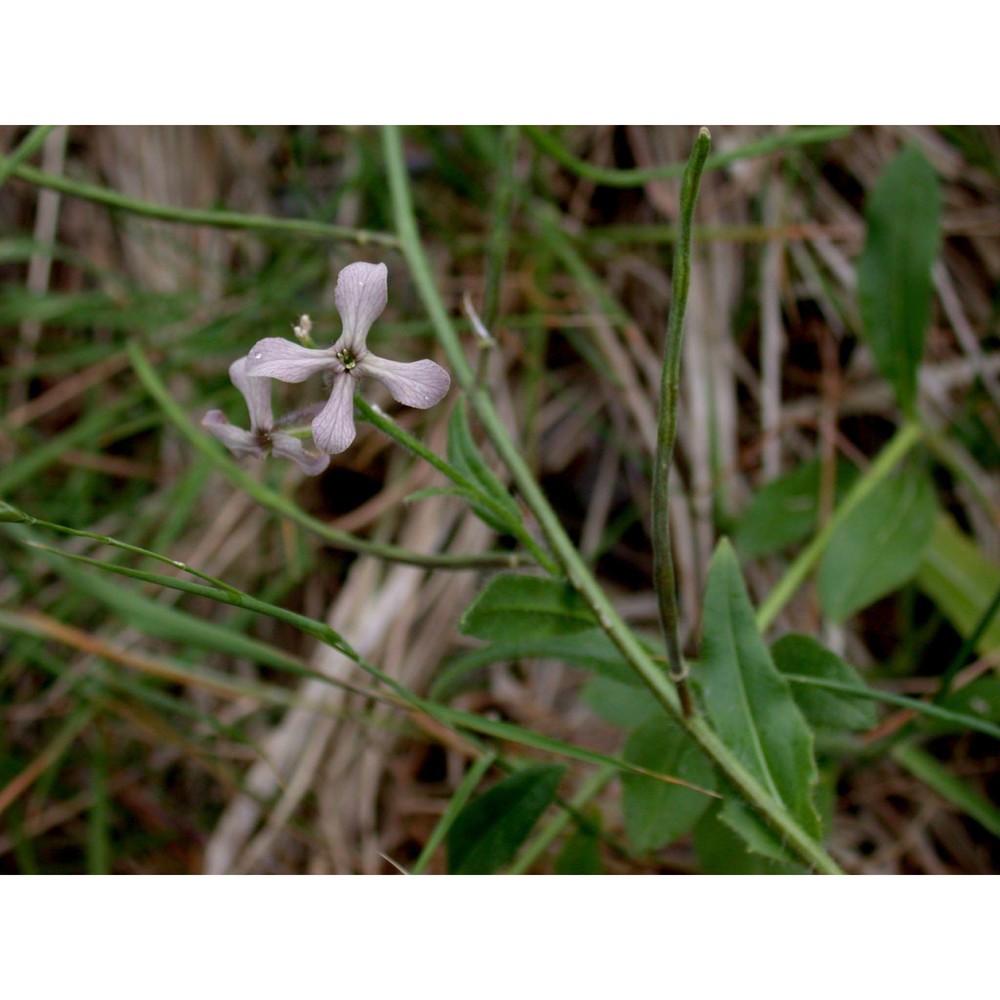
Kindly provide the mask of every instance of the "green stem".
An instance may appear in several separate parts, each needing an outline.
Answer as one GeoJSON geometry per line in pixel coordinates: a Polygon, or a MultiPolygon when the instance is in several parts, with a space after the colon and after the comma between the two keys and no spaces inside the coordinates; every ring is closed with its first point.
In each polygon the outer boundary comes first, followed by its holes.
{"type": "Polygon", "coordinates": [[[902,459],[923,437],[923,430],[917,423],[907,422],[900,427],[869,468],[854,485],[829,520],[794,561],[758,609],[756,619],[759,630],[764,632],[808,577],[821,558],[832,535],[847,517],[872,490],[890,475],[902,459]]]}
{"type": "MultiPolygon", "coordinates": [[[[51,174],[22,164],[14,167],[9,173],[32,184],[141,216],[166,222],[271,232],[322,239],[349,240],[363,246],[369,244],[390,247],[398,246],[397,238],[389,234],[300,219],[284,219],[238,212],[182,208],[144,201],[98,186],[51,174]]],[[[10,160],[0,160],[1,173],[10,160]]]]}
{"type": "Polygon", "coordinates": [[[0,188],[16,169],[42,147],[47,136],[53,131],[56,126],[46,125],[34,127],[15,150],[8,157],[0,157],[0,188]]]}
{"type": "Polygon", "coordinates": [[[24,512],[1,500],[0,501],[0,522],[25,524],[48,529],[57,533],[94,540],[130,553],[150,558],[190,574],[214,586],[224,589],[231,589],[229,585],[184,563],[152,551],[100,534],[70,527],[38,518],[24,512]]]}
{"type": "Polygon", "coordinates": [[[184,410],[173,398],[159,377],[142,348],[133,340],[127,346],[127,352],[139,379],[170,420],[192,444],[231,480],[264,507],[295,523],[335,547],[348,551],[372,555],[392,561],[418,566],[456,570],[501,566],[512,568],[531,561],[519,553],[486,553],[475,555],[456,555],[423,553],[362,539],[332,528],[303,511],[295,503],[256,480],[225,455],[211,437],[194,425],[184,410]]]}
{"type": "Polygon", "coordinates": [[[699,717],[685,718],[673,686],[611,604],[576,549],[503,424],[488,393],[476,388],[474,372],[463,354],[460,341],[441,300],[417,230],[398,126],[387,126],[383,133],[386,164],[399,236],[415,284],[459,384],[467,391],[471,404],[528,508],[532,511],[556,561],[590,607],[599,623],[658,701],[685,728],[743,796],[807,863],[823,873],[839,873],[838,866],[812,837],[802,829],[785,808],[757,780],[699,717]]]}
{"type": "Polygon", "coordinates": [[[709,130],[702,128],[696,141],[682,182],[679,233],[674,259],[672,291],[661,380],[656,452],[654,457],[652,497],[653,578],[671,678],[676,684],[685,716],[693,713],[693,703],[686,683],[687,669],[681,651],[675,575],[669,525],[669,478],[676,438],[684,317],[690,282],[692,222],[701,176],[711,144],[709,130]]]}
{"type": "MultiPolygon", "coordinates": [[[[579,176],[606,186],[623,188],[642,186],[651,181],[681,177],[686,169],[685,163],[674,163],[650,168],[620,169],[598,167],[574,156],[549,132],[537,126],[525,126],[524,130],[536,146],[563,166],[579,176]]],[[[853,126],[820,126],[799,128],[782,134],[770,135],[734,150],[709,157],[705,164],[705,169],[714,170],[740,160],[765,156],[778,151],[810,144],[831,141],[844,137],[853,130],[853,126]]]]}

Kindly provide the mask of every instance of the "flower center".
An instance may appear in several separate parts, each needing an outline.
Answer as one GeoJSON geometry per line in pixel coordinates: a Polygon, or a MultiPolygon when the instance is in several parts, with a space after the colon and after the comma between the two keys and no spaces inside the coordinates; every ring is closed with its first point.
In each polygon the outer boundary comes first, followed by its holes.
{"type": "Polygon", "coordinates": [[[349,349],[344,349],[337,353],[336,358],[343,364],[346,371],[350,372],[356,367],[358,360],[349,349]]]}

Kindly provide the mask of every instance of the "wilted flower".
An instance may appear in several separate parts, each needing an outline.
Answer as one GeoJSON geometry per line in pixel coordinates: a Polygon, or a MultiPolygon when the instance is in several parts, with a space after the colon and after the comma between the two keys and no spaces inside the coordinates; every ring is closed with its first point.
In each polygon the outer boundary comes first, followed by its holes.
{"type": "Polygon", "coordinates": [[[247,374],[254,376],[266,376],[289,382],[302,382],[316,372],[332,372],[332,387],[329,400],[312,423],[313,437],[318,450],[332,454],[345,450],[355,438],[353,397],[356,383],[361,377],[368,376],[380,381],[399,403],[424,410],[438,403],[450,388],[450,375],[430,359],[405,364],[373,355],[366,347],[366,337],[372,325],[384,309],[387,301],[387,267],[383,264],[355,263],[343,269],[338,276],[335,299],[343,324],[342,334],[333,346],[324,350],[311,349],[281,338],[268,338],[256,343],[247,357],[247,374]]]}
{"type": "Polygon", "coordinates": [[[318,475],[330,464],[328,455],[317,455],[306,451],[301,440],[289,434],[276,432],[270,399],[271,385],[268,379],[248,376],[246,372],[247,358],[240,358],[231,365],[229,371],[231,380],[245,399],[250,417],[250,431],[231,425],[220,410],[212,410],[202,419],[202,425],[238,457],[251,456],[262,459],[269,453],[295,461],[306,475],[318,475]]]}

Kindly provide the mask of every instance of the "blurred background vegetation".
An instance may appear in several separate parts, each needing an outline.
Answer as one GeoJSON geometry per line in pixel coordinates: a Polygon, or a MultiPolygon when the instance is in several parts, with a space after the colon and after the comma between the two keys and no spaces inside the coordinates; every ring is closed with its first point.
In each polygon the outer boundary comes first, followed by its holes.
{"type": "MultiPolygon", "coordinates": [[[[239,425],[246,415],[226,369],[260,337],[286,335],[305,312],[322,347],[340,334],[332,293],[338,270],[356,259],[387,263],[390,306],[372,331],[372,348],[397,359],[442,358],[397,248],[378,129],[318,127],[75,127],[42,134],[0,127],[0,151],[27,154],[0,167],[0,498],[35,518],[154,550],[267,600],[330,623],[373,663],[421,694],[472,644],[455,627],[485,572],[387,563],[341,546],[281,514],[280,500],[335,530],[424,553],[478,555],[503,545],[452,496],[407,497],[442,480],[364,423],[355,444],[314,481],[279,462],[246,468],[278,500],[268,509],[234,481],[219,449],[192,440],[204,412],[220,407],[239,425]],[[184,424],[136,369],[144,359],[188,423],[184,424]]],[[[927,460],[945,532],[908,583],[838,623],[824,615],[813,584],[802,587],[771,630],[820,636],[882,691],[927,699],[1000,723],[995,595],[1000,585],[1000,128],[787,129],[713,126],[715,158],[702,182],[687,325],[673,523],[685,642],[694,649],[707,560],[721,534],[735,537],[754,599],[765,597],[804,540],[830,515],[839,488],[892,437],[901,417],[861,335],[854,269],[865,239],[864,205],[884,166],[906,145],[916,145],[935,169],[942,192],[943,251],[933,270],[934,304],[920,381],[921,412],[935,439],[927,460]],[[777,480],[815,500],[809,509],[769,506],[764,486],[777,480]]],[[[456,734],[381,702],[341,654],[276,621],[102,572],[41,546],[132,567],[149,561],[39,524],[0,523],[0,870],[7,872],[389,872],[414,863],[475,757],[456,734]]],[[[690,127],[408,128],[404,137],[421,232],[453,316],[468,293],[498,343],[487,362],[490,390],[553,503],[623,615],[638,631],[657,636],[648,523],[651,464],[680,170],[694,139],[690,127]]],[[[1000,854],[996,739],[887,705],[855,736],[820,742],[832,854],[856,873],[995,872],[1000,854]]],[[[446,696],[461,707],[606,753],[620,753],[628,707],[559,661],[515,661],[467,675],[446,696]]],[[[557,830],[529,870],[599,870],[613,873],[760,870],[738,849],[686,836],[666,845],[623,828],[620,783],[606,780],[587,797],[587,843],[557,830]]],[[[398,421],[440,452],[455,393],[431,412],[391,408],[398,421]]],[[[366,396],[390,408],[379,386],[366,382],[366,396]]],[[[276,383],[276,404],[299,397],[276,383]]]]}

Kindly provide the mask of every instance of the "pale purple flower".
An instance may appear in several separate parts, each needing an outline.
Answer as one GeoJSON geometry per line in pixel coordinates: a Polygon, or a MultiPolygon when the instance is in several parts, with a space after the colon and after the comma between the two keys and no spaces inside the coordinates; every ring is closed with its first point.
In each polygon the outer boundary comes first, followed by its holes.
{"type": "Polygon", "coordinates": [[[320,372],[331,372],[332,386],[329,400],[312,423],[313,438],[319,451],[334,454],[344,451],[355,438],[353,395],[357,381],[366,376],[379,380],[399,403],[422,409],[432,407],[444,397],[450,387],[450,375],[430,359],[407,363],[388,360],[372,354],[366,346],[367,333],[387,304],[387,267],[359,262],[344,268],[338,276],[335,299],[343,324],[342,334],[333,346],[324,350],[311,349],[281,338],[268,338],[256,343],[247,357],[247,373],[254,376],[266,376],[293,383],[305,381],[310,375],[320,372]]]}
{"type": "Polygon", "coordinates": [[[246,431],[230,424],[224,414],[218,410],[211,411],[202,419],[202,425],[238,457],[252,456],[261,459],[270,452],[277,456],[291,459],[308,475],[317,475],[327,468],[330,456],[314,454],[306,451],[301,440],[289,434],[276,432],[271,405],[271,384],[269,379],[247,376],[247,358],[240,358],[231,365],[229,371],[231,381],[245,398],[250,418],[250,430],[246,431]]]}

